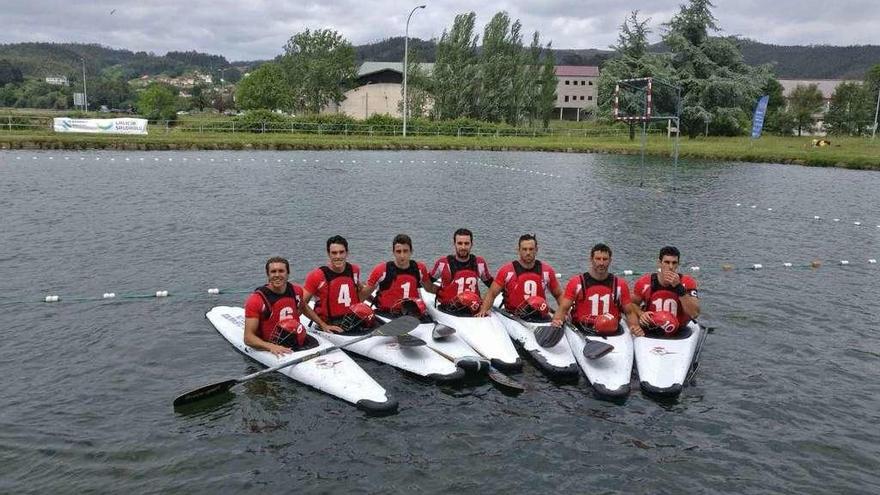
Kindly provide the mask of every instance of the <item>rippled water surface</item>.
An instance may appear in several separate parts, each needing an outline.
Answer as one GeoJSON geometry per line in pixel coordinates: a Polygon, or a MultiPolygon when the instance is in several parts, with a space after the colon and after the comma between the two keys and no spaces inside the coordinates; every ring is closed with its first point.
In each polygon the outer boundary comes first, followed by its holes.
{"type": "Polygon", "coordinates": [[[0,493],[117,492],[212,493],[223,492],[413,492],[452,493],[550,491],[581,493],[880,493],[880,344],[878,338],[880,269],[868,260],[880,258],[880,174],[793,166],[691,162],[674,169],[668,161],[603,155],[465,152],[14,152],[0,152],[0,305],[6,316],[0,353],[3,405],[0,409],[0,493]],[[224,402],[183,414],[172,411],[171,400],[183,390],[259,369],[220,338],[202,316],[215,304],[241,305],[245,294],[206,295],[208,287],[242,291],[263,283],[262,263],[272,254],[289,256],[295,281],[324,260],[324,239],[339,232],[351,242],[352,260],[368,267],[390,257],[390,239],[399,231],[413,235],[416,257],[428,262],[451,251],[451,232],[462,225],[474,230],[476,247],[494,269],[512,258],[519,233],[536,232],[542,257],[567,277],[585,269],[589,246],[601,240],[613,246],[615,270],[650,271],[660,245],[676,243],[700,284],[704,321],[719,328],[708,338],[696,383],[673,402],[647,399],[635,388],[625,404],[596,400],[583,378],[578,384],[554,384],[528,363],[519,377],[528,391],[509,397],[479,378],[454,386],[436,386],[378,363],[357,358],[360,365],[400,401],[400,412],[390,417],[370,418],[350,405],[279,376],[248,382],[224,402]],[[167,289],[172,297],[100,300],[102,294],[147,295],[167,289]],[[63,296],[60,303],[36,302],[51,293],[63,296]]]}

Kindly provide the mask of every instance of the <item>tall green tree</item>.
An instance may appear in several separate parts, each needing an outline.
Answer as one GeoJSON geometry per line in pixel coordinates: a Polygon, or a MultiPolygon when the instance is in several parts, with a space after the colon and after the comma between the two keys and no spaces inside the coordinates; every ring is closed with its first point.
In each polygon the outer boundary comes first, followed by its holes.
{"type": "Polygon", "coordinates": [[[239,83],[236,92],[236,100],[239,108],[246,110],[254,110],[261,109],[290,111],[293,107],[292,91],[282,67],[276,63],[264,63],[239,83]]]}
{"type": "Polygon", "coordinates": [[[548,43],[543,55],[543,65],[542,63],[539,79],[539,91],[537,97],[537,116],[542,122],[544,128],[549,127],[549,121],[556,105],[557,96],[556,92],[557,86],[557,78],[555,70],[555,58],[552,49],[552,43],[548,43]]]}
{"type": "Polygon", "coordinates": [[[138,113],[150,120],[164,120],[171,121],[176,119],[176,112],[177,96],[175,90],[166,85],[155,83],[147,87],[140,95],[138,99],[138,113]]]}
{"type": "Polygon", "coordinates": [[[794,88],[789,96],[789,112],[791,112],[798,135],[801,136],[803,128],[812,128],[814,120],[814,115],[821,113],[823,109],[823,97],[821,92],[816,84],[799,85],[794,88]]]}
{"type": "Polygon", "coordinates": [[[871,128],[873,121],[872,102],[866,86],[858,83],[844,82],[837,86],[831,100],[830,107],[824,119],[825,125],[830,133],[845,135],[860,135],[871,128]]]}
{"type": "Polygon", "coordinates": [[[480,63],[481,75],[481,89],[479,103],[481,120],[496,122],[504,120],[512,124],[517,123],[519,99],[522,95],[517,94],[521,84],[522,50],[521,26],[518,20],[512,23],[506,12],[497,12],[485,27],[480,63]]]}
{"type": "Polygon", "coordinates": [[[6,59],[2,59],[0,62],[0,87],[10,83],[20,83],[24,81],[21,70],[6,59]]]}
{"type": "Polygon", "coordinates": [[[355,53],[351,44],[335,31],[326,29],[312,31],[308,30],[292,36],[284,48],[285,53],[280,60],[290,85],[294,91],[294,109],[311,113],[319,113],[328,103],[341,103],[346,86],[356,78],[355,53]]]}
{"type": "Polygon", "coordinates": [[[450,30],[444,30],[437,45],[436,60],[433,73],[435,102],[434,107],[434,117],[444,119],[453,119],[461,117],[479,117],[477,105],[479,88],[478,81],[478,69],[476,49],[478,37],[475,33],[475,13],[470,13],[457,15],[450,30]]]}

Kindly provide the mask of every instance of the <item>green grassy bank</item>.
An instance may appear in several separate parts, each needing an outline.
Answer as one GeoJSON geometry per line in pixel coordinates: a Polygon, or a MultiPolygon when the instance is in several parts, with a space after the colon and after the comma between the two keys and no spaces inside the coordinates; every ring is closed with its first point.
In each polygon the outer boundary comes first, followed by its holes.
{"type": "MultiPolygon", "coordinates": [[[[271,133],[232,133],[226,132],[204,133],[154,131],[149,136],[108,136],[81,134],[56,134],[49,131],[13,131],[0,131],[0,149],[107,149],[130,150],[286,150],[363,149],[403,150],[408,149],[526,151],[544,151],[590,153],[639,154],[641,142],[638,137],[632,142],[625,136],[458,137],[454,136],[384,136],[271,133]]],[[[787,137],[765,136],[754,142],[747,138],[702,137],[694,139],[681,138],[680,157],[724,161],[783,163],[861,169],[880,170],[880,139],[830,137],[831,145],[826,147],[812,147],[810,137],[787,137]]],[[[664,135],[651,135],[647,142],[647,153],[656,156],[670,156],[673,142],[664,135]]]]}

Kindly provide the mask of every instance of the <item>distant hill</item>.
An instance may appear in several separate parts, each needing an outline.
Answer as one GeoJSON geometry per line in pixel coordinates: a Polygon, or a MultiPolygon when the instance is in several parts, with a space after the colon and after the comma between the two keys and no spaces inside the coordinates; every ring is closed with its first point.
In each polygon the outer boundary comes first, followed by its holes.
{"type": "MultiPolygon", "coordinates": [[[[262,60],[230,62],[223,56],[194,52],[169,52],[164,55],[111,48],[93,44],[59,43],[17,43],[13,44],[0,44],[0,59],[7,59],[27,77],[74,76],[81,73],[81,58],[85,59],[87,72],[119,75],[127,78],[163,74],[175,76],[194,69],[210,74],[220,68],[234,67],[239,70],[223,72],[226,80],[234,81],[238,75],[267,61],[262,60]]],[[[872,45],[842,47],[821,45],[807,46],[782,46],[766,44],[746,39],[737,39],[747,63],[753,65],[771,63],[778,78],[807,79],[860,79],[872,65],[880,63],[880,46],[872,45]]],[[[395,37],[355,47],[357,61],[402,61],[404,38],[395,37]]],[[[589,49],[554,49],[557,65],[601,65],[614,54],[611,50],[589,49]]],[[[436,41],[410,38],[409,42],[417,58],[423,62],[434,62],[436,57],[436,41]]],[[[651,46],[653,51],[664,51],[663,43],[651,46]]]]}
{"type": "Polygon", "coordinates": [[[177,76],[189,70],[199,70],[208,73],[217,69],[229,67],[229,62],[222,56],[199,53],[194,51],[186,52],[169,52],[162,56],[151,53],[115,49],[94,44],[56,43],[18,43],[14,44],[0,44],[0,59],[8,60],[21,71],[25,77],[74,76],[82,73],[82,60],[85,60],[87,74],[105,73],[119,75],[129,79],[145,75],[166,74],[172,76],[177,76]]]}

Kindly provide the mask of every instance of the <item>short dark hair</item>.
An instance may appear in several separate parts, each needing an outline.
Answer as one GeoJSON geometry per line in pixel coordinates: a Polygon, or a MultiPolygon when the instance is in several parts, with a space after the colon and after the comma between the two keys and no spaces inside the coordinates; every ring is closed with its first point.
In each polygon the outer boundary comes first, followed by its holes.
{"type": "Polygon", "coordinates": [[[658,260],[662,260],[664,256],[674,256],[680,260],[680,251],[676,247],[670,246],[666,246],[660,249],[658,260]]]}
{"type": "Polygon", "coordinates": [[[392,244],[392,250],[396,244],[404,244],[408,246],[412,252],[413,247],[411,237],[405,234],[399,234],[394,237],[392,244]]]}
{"type": "Polygon", "coordinates": [[[343,237],[339,235],[336,235],[329,238],[326,242],[326,249],[329,254],[331,244],[342,244],[345,248],[348,252],[348,244],[347,240],[343,237]]]}
{"type": "Polygon", "coordinates": [[[520,246],[522,242],[531,240],[535,241],[536,247],[538,243],[536,236],[532,233],[528,233],[520,236],[518,242],[518,246],[520,246]]]}
{"type": "Polygon", "coordinates": [[[473,240],[473,236],[472,232],[468,229],[464,228],[459,228],[454,232],[453,237],[453,242],[455,242],[456,235],[457,236],[461,235],[468,236],[472,242],[473,240]]]}
{"type": "Polygon", "coordinates": [[[612,251],[610,247],[603,243],[597,243],[591,248],[590,255],[591,259],[596,252],[607,252],[610,258],[612,255],[612,251]]]}
{"type": "Polygon", "coordinates": [[[273,263],[283,263],[286,268],[288,273],[290,273],[290,268],[289,263],[287,259],[279,256],[273,256],[268,259],[265,264],[265,269],[267,276],[269,273],[269,265],[273,263]]]}

